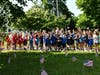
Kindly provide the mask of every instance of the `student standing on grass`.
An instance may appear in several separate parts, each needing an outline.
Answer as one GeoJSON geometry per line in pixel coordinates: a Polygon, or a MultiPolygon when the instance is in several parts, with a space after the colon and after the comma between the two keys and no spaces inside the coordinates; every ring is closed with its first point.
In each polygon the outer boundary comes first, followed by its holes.
{"type": "Polygon", "coordinates": [[[93,42],[93,35],[91,31],[89,29],[88,38],[88,50],[92,50],[93,42]]]}
{"type": "Polygon", "coordinates": [[[94,47],[96,51],[96,54],[98,54],[99,44],[99,35],[98,31],[94,31],[93,36],[94,47]]]}
{"type": "Polygon", "coordinates": [[[84,29],[82,32],[82,50],[85,51],[86,49],[86,33],[84,29]]]}
{"type": "Polygon", "coordinates": [[[6,39],[6,44],[7,42],[6,47],[8,49],[10,45],[9,40],[9,36],[7,34],[6,39]]]}
{"type": "Polygon", "coordinates": [[[27,50],[28,39],[28,35],[26,34],[24,34],[23,42],[24,48],[24,50],[27,50]]]}
{"type": "Polygon", "coordinates": [[[57,51],[61,50],[61,41],[60,34],[57,34],[57,51]]]}
{"type": "Polygon", "coordinates": [[[66,45],[67,41],[66,34],[64,32],[61,38],[62,49],[65,50],[66,50],[66,45]]]}
{"type": "Polygon", "coordinates": [[[20,32],[18,36],[18,41],[19,49],[22,49],[23,40],[22,36],[22,32],[20,32]]]}
{"type": "Polygon", "coordinates": [[[63,39],[63,33],[64,33],[63,29],[60,29],[59,33],[60,43],[61,44],[59,49],[62,50],[63,48],[62,44],[64,43],[62,43],[63,39]]]}
{"type": "Polygon", "coordinates": [[[10,50],[12,48],[13,44],[13,33],[11,32],[9,32],[9,36],[10,42],[10,50]]]}
{"type": "Polygon", "coordinates": [[[0,35],[0,50],[2,47],[2,37],[0,35]]]}
{"type": "Polygon", "coordinates": [[[38,50],[39,42],[39,35],[36,33],[35,43],[36,47],[37,51],[38,50]]]}
{"type": "Polygon", "coordinates": [[[71,40],[72,42],[71,46],[72,44],[72,49],[75,50],[75,43],[74,45],[75,41],[74,38],[75,40],[75,33],[73,29],[71,32],[71,35],[72,39],[71,40]]]}
{"type": "MultiPolygon", "coordinates": [[[[99,46],[100,44],[100,30],[99,32],[99,46]]],[[[100,46],[99,49],[100,51],[100,46]]]]}
{"type": "Polygon", "coordinates": [[[45,30],[42,31],[43,41],[43,50],[45,50],[45,42],[46,34],[45,30]]]}
{"type": "Polygon", "coordinates": [[[69,29],[67,35],[66,33],[67,43],[67,48],[70,49],[70,31],[69,29]]]}
{"type": "Polygon", "coordinates": [[[47,32],[45,42],[46,50],[50,50],[50,34],[48,33],[47,32]]]}
{"type": "Polygon", "coordinates": [[[41,30],[40,34],[40,38],[39,36],[40,42],[40,50],[43,50],[43,34],[41,30]]]}
{"type": "Polygon", "coordinates": [[[18,34],[16,33],[15,32],[12,39],[13,43],[13,49],[16,50],[18,39],[18,34]]]}
{"type": "Polygon", "coordinates": [[[84,35],[82,30],[80,33],[80,39],[79,37],[80,45],[80,50],[84,50],[84,35]]]}
{"type": "Polygon", "coordinates": [[[70,47],[68,48],[74,50],[75,49],[74,42],[74,36],[75,36],[73,31],[68,30],[67,39],[67,45],[70,47]]]}
{"type": "Polygon", "coordinates": [[[34,33],[30,32],[29,41],[30,50],[33,50],[34,49],[33,42],[33,34],[34,33]]]}
{"type": "Polygon", "coordinates": [[[76,46],[77,40],[76,42],[77,36],[77,32],[78,31],[74,30],[74,42],[75,50],[77,50],[77,44],[76,46]]]}
{"type": "Polygon", "coordinates": [[[84,37],[84,50],[85,52],[88,48],[88,32],[87,34],[86,29],[83,33],[84,37]]]}
{"type": "Polygon", "coordinates": [[[79,50],[80,48],[79,49],[80,41],[79,42],[80,35],[78,30],[77,29],[75,36],[76,46],[76,50],[79,50]]]}
{"type": "Polygon", "coordinates": [[[57,39],[55,33],[53,31],[50,39],[50,42],[52,50],[55,50],[56,48],[57,39]]]}
{"type": "Polygon", "coordinates": [[[79,31],[79,49],[82,50],[83,50],[83,37],[84,39],[83,35],[83,31],[81,29],[77,30],[79,31]]]}

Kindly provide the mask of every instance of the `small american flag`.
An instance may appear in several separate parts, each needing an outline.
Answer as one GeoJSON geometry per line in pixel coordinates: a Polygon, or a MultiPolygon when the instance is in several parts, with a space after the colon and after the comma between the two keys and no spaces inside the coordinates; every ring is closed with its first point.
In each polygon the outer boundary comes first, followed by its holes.
{"type": "Polygon", "coordinates": [[[68,54],[68,53],[66,53],[65,55],[67,58],[68,54]]]}
{"type": "Polygon", "coordinates": [[[72,58],[73,63],[74,62],[78,59],[74,56],[72,58]]]}
{"type": "Polygon", "coordinates": [[[11,58],[9,56],[8,58],[8,64],[12,63],[11,62],[11,58]]]}
{"type": "Polygon", "coordinates": [[[97,51],[95,56],[98,57],[99,55],[97,51]]]}
{"type": "Polygon", "coordinates": [[[41,75],[48,75],[48,73],[44,70],[42,70],[41,75]]]}
{"type": "Polygon", "coordinates": [[[43,56],[40,58],[40,63],[43,64],[45,60],[43,56]]]}
{"type": "Polygon", "coordinates": [[[16,53],[14,53],[14,58],[16,58],[16,53]]]}
{"type": "Polygon", "coordinates": [[[91,60],[85,60],[83,64],[84,66],[91,67],[93,66],[93,61],[91,60]]]}

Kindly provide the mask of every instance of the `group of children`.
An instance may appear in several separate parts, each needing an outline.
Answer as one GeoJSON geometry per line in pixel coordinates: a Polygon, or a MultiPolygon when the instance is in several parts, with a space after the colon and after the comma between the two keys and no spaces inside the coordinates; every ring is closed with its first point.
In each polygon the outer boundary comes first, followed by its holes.
{"type": "Polygon", "coordinates": [[[95,50],[97,53],[99,49],[100,39],[100,33],[98,29],[96,29],[92,31],[89,29],[84,30],[80,29],[76,29],[72,30],[68,29],[62,29],[64,28],[59,29],[57,26],[57,28],[52,30],[53,31],[48,31],[44,30],[40,31],[26,32],[27,33],[21,32],[16,32],[14,33],[10,32],[6,35],[5,40],[6,38],[6,45],[7,49],[19,49],[17,48],[26,50],[28,49],[32,50],[36,49],[39,50],[37,49],[44,50],[50,50],[48,51],[53,50],[85,50],[83,51],[88,50],[95,50]]]}

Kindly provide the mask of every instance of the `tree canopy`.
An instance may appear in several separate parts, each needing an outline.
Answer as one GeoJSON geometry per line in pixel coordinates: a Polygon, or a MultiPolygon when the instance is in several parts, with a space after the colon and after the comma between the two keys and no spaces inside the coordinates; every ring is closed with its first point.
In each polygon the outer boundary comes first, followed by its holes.
{"type": "Polygon", "coordinates": [[[73,15],[69,10],[66,4],[66,1],[68,0],[41,0],[44,5],[44,8],[47,9],[49,9],[52,13],[53,11],[56,16],[57,14],[57,5],[56,5],[58,2],[58,11],[59,11],[58,15],[63,14],[64,16],[65,14],[67,18],[68,16],[68,18],[72,16],[73,15]]]}
{"type": "Polygon", "coordinates": [[[77,28],[78,27],[82,26],[80,27],[84,29],[87,27],[87,26],[91,28],[98,27],[99,27],[100,21],[100,4],[99,6],[100,2],[99,0],[77,0],[76,3],[78,7],[82,12],[83,10],[83,14],[82,14],[77,17],[74,16],[73,13],[70,12],[66,4],[66,1],[68,0],[41,0],[40,1],[42,2],[41,3],[39,7],[38,2],[40,0],[18,0],[14,0],[18,3],[14,3],[12,2],[13,0],[5,0],[1,0],[0,3],[0,27],[3,31],[8,26],[10,26],[14,28],[23,29],[28,29],[33,30],[31,29],[38,30],[44,28],[55,28],[56,26],[60,27],[64,27],[63,28],[67,26],[70,26],[71,28],[75,28],[75,24],[77,28]],[[27,2],[29,1],[31,1],[35,4],[34,5],[29,11],[25,12],[23,10],[23,6],[27,6],[27,2]],[[59,16],[57,16],[57,11],[59,12],[59,16]]]}
{"type": "Polygon", "coordinates": [[[17,19],[18,18],[24,16],[25,16],[25,14],[21,6],[19,6],[16,4],[14,4],[8,0],[1,0],[0,3],[0,29],[1,27],[4,31],[4,27],[5,29],[9,24],[10,26],[11,22],[15,22],[17,19]]]}
{"type": "Polygon", "coordinates": [[[26,17],[25,17],[18,19],[18,20],[15,24],[15,28],[22,28],[26,30],[26,29],[29,30],[38,30],[46,28],[46,29],[50,28],[51,29],[57,27],[63,27],[63,28],[69,25],[70,20],[65,18],[67,17],[63,15],[58,17],[53,14],[49,13],[48,11],[43,9],[44,8],[36,7],[33,6],[27,13],[26,11],[26,17]]]}
{"type": "Polygon", "coordinates": [[[86,15],[89,19],[93,21],[93,19],[95,23],[92,23],[97,25],[95,26],[99,26],[100,22],[100,0],[77,0],[76,3],[79,9],[83,11],[84,15],[85,13],[86,15]]]}

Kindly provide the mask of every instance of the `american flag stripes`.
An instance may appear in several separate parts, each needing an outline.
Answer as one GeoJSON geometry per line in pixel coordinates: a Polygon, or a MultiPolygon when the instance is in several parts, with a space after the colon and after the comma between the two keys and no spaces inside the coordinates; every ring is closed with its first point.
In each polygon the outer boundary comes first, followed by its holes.
{"type": "Polygon", "coordinates": [[[84,66],[91,67],[93,66],[93,61],[91,60],[85,60],[83,64],[84,66]]]}

